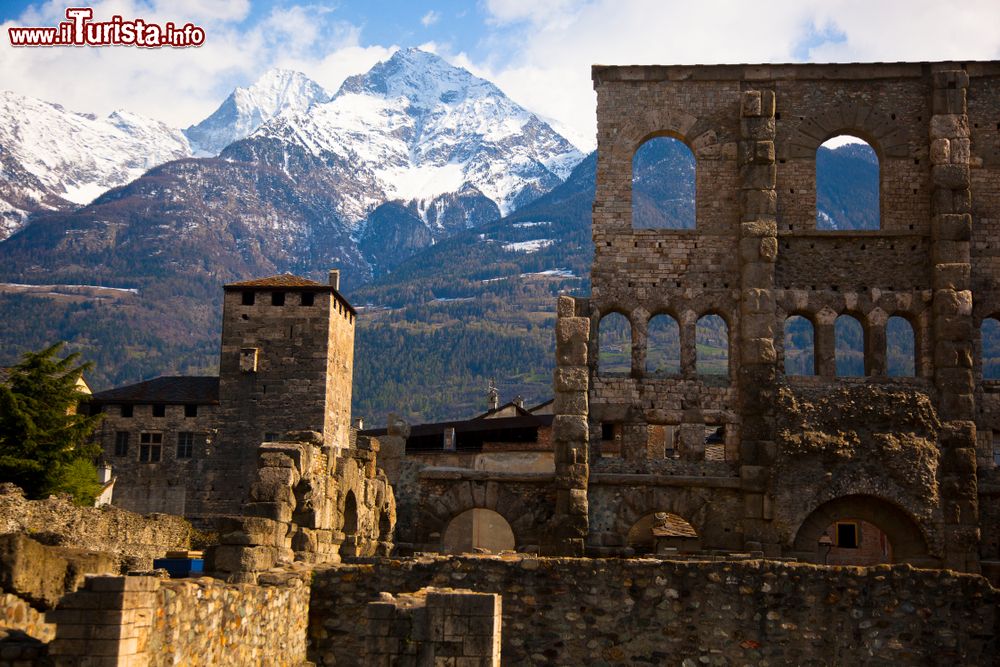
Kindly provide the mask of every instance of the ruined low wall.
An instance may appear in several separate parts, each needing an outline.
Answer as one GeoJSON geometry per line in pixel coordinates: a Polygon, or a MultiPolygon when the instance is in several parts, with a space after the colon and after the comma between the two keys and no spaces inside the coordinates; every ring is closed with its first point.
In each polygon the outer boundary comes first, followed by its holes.
{"type": "Polygon", "coordinates": [[[410,561],[392,561],[319,569],[314,574],[310,615],[310,659],[321,665],[362,665],[366,632],[365,606],[384,592],[396,594],[416,591],[428,586],[449,587],[502,594],[502,664],[763,664],[891,664],[989,664],[1000,651],[998,635],[1000,592],[977,576],[899,566],[867,568],[817,566],[766,561],[724,562],[677,562],[650,560],[541,559],[513,557],[429,557],[410,561]]]}
{"type": "Polygon", "coordinates": [[[13,533],[25,533],[37,541],[53,546],[65,546],[112,553],[118,558],[122,570],[149,570],[152,566],[152,559],[163,556],[167,550],[190,548],[191,526],[181,517],[162,515],[143,516],[111,506],[97,508],[76,506],[66,497],[52,497],[42,500],[26,500],[20,490],[10,485],[3,485],[0,489],[0,534],[13,533]]]}
{"type": "MultiPolygon", "coordinates": [[[[32,607],[30,602],[16,595],[9,593],[0,592],[0,635],[5,631],[16,631],[37,639],[42,642],[49,642],[55,636],[55,625],[46,622],[45,614],[32,607]]],[[[1,644],[4,637],[0,637],[1,644]]],[[[4,654],[0,649],[0,655],[4,654]]]]}
{"type": "Polygon", "coordinates": [[[245,665],[298,666],[303,662],[306,651],[306,630],[309,602],[309,588],[300,575],[261,576],[267,585],[230,584],[207,578],[161,582],[147,651],[150,667],[181,665],[245,665]]]}

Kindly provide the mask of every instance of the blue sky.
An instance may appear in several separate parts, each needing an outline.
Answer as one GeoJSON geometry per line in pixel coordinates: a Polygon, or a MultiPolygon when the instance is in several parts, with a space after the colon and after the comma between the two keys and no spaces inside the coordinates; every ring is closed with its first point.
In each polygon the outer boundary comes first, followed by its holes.
{"type": "Polygon", "coordinates": [[[494,82],[516,101],[545,117],[583,149],[593,147],[594,99],[590,78],[590,64],[677,64],[735,62],[817,62],[1000,59],[1000,1],[969,0],[959,3],[922,0],[690,0],[495,0],[412,2],[394,0],[311,2],[248,0],[96,0],[69,5],[94,7],[95,19],[106,19],[117,12],[125,18],[195,23],[206,28],[206,45],[196,49],[162,49],[65,47],[48,49],[10,47],[6,28],[15,25],[56,25],[68,4],[54,0],[0,0],[0,88],[58,103],[75,110],[103,114],[122,107],[182,128],[209,115],[235,86],[249,84],[269,68],[278,66],[300,70],[332,91],[348,76],[365,71],[400,47],[419,46],[494,82]]]}

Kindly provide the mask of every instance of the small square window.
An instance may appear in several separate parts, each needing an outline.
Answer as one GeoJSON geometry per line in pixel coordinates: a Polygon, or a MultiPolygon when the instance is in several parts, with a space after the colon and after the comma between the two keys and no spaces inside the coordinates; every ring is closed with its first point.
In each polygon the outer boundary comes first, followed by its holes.
{"type": "Polygon", "coordinates": [[[254,305],[255,301],[255,292],[250,290],[246,290],[242,292],[242,305],[247,306],[254,305]]]}
{"type": "Polygon", "coordinates": [[[139,461],[146,463],[155,463],[161,461],[162,449],[162,433],[156,432],[144,432],[140,434],[140,440],[139,461]]]}
{"type": "Polygon", "coordinates": [[[859,535],[858,524],[853,522],[836,523],[837,531],[837,541],[836,546],[840,548],[846,548],[855,549],[859,547],[859,535]]]}
{"type": "Polygon", "coordinates": [[[152,404],[152,417],[165,417],[165,404],[152,404]]]}
{"type": "Polygon", "coordinates": [[[176,456],[178,459],[185,458],[191,458],[193,455],[194,433],[190,432],[178,432],[176,456]]]}
{"type": "Polygon", "coordinates": [[[128,455],[130,433],[126,431],[117,431],[115,435],[114,455],[121,457],[128,455]]]}
{"type": "Polygon", "coordinates": [[[124,418],[133,418],[133,406],[129,404],[127,405],[124,404],[120,406],[120,416],[124,418]]]}
{"type": "Polygon", "coordinates": [[[602,422],[601,427],[601,439],[604,441],[610,441],[615,439],[615,424],[608,422],[602,422]]]}
{"type": "Polygon", "coordinates": [[[187,418],[192,418],[197,417],[198,413],[198,406],[195,404],[186,404],[184,407],[184,416],[187,418]]]}
{"type": "Polygon", "coordinates": [[[275,442],[280,440],[280,434],[273,432],[266,432],[263,437],[263,442],[275,442]]]}
{"type": "Polygon", "coordinates": [[[273,306],[283,306],[285,303],[285,292],[277,291],[271,293],[271,302],[273,306]]]}
{"type": "Polygon", "coordinates": [[[315,294],[312,292],[301,292],[301,306],[314,306],[314,298],[315,294]]]}

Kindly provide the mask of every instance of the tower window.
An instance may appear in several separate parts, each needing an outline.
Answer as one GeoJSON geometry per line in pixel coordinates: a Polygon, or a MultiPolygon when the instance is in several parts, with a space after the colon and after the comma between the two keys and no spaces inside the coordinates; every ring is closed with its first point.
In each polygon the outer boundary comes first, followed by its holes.
{"type": "Polygon", "coordinates": [[[283,306],[285,303],[285,292],[276,291],[271,293],[271,302],[273,306],[283,306]]]}
{"type": "Polygon", "coordinates": [[[301,306],[314,306],[314,296],[315,296],[313,292],[301,292],[301,306]]]}
{"type": "Polygon", "coordinates": [[[184,416],[187,418],[192,418],[197,417],[198,413],[198,408],[197,404],[185,404],[184,409],[184,416]]]}
{"type": "Polygon", "coordinates": [[[152,417],[165,417],[165,404],[152,404],[152,417]]]}
{"type": "Polygon", "coordinates": [[[120,406],[120,416],[123,418],[129,418],[133,417],[133,406],[129,404],[124,404],[120,406]]]}
{"type": "Polygon", "coordinates": [[[859,527],[857,523],[853,522],[836,523],[837,535],[837,539],[836,546],[842,548],[849,548],[854,549],[859,547],[859,527]]]}
{"type": "Polygon", "coordinates": [[[246,290],[242,292],[242,305],[249,306],[254,305],[255,301],[255,293],[250,290],[246,290]]]}

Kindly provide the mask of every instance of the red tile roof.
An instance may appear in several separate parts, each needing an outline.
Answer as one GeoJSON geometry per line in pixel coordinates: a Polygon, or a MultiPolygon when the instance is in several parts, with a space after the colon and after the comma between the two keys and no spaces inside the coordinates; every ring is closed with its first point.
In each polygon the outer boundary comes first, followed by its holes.
{"type": "Polygon", "coordinates": [[[244,287],[328,287],[328,286],[318,282],[288,273],[262,278],[250,280],[227,284],[225,287],[235,287],[239,288],[244,287]]]}

